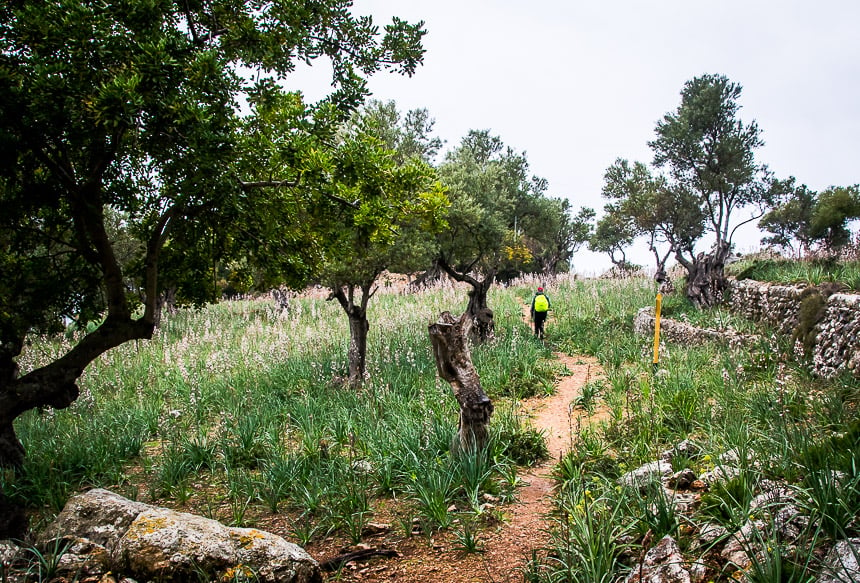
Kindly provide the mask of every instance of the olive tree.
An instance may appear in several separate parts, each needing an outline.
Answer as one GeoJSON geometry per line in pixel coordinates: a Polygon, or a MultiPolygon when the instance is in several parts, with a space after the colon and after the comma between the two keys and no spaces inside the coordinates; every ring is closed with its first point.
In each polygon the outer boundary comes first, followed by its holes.
{"type": "Polygon", "coordinates": [[[739,117],[741,86],[720,75],[704,75],[687,82],[681,93],[681,103],[675,111],[666,114],[656,127],[657,138],[648,144],[654,152],[654,166],[667,171],[665,188],[679,196],[692,197],[704,218],[702,236],[708,235],[714,238],[709,251],[697,253],[692,245],[674,248],[674,257],[687,271],[686,295],[696,306],[705,307],[718,303],[726,286],[725,262],[731,252],[733,235],[739,227],[762,216],[771,203],[773,180],[766,167],[757,163],[754,156],[755,150],[763,145],[760,129],[755,122],[745,123],[739,117]],[[748,218],[737,220],[737,215],[744,210],[752,210],[748,218]]]}

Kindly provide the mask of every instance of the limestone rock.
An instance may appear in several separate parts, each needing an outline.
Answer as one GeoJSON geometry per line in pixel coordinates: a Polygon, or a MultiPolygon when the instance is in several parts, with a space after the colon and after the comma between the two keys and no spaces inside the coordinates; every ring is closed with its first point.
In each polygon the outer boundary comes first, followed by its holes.
{"type": "Polygon", "coordinates": [[[679,455],[685,456],[689,458],[697,457],[701,452],[701,448],[692,441],[685,439],[671,448],[664,451],[660,454],[660,459],[671,464],[675,457],[679,455]]]}
{"type": "Polygon", "coordinates": [[[689,489],[693,483],[697,479],[695,473],[690,467],[673,474],[669,481],[669,485],[677,489],[689,489]]]}
{"type": "Polygon", "coordinates": [[[739,569],[747,569],[752,563],[752,558],[760,551],[761,543],[766,525],[763,521],[756,520],[749,521],[736,533],[729,538],[725,546],[721,552],[721,557],[739,569]]]}
{"type": "Polygon", "coordinates": [[[796,501],[795,491],[783,486],[766,484],[763,482],[760,486],[762,492],[754,497],[750,502],[750,511],[757,511],[761,510],[773,513],[777,512],[781,508],[796,501]]]}
{"type": "Polygon", "coordinates": [[[677,543],[672,537],[667,535],[646,553],[641,565],[635,566],[625,579],[625,583],[692,583],[692,576],[685,566],[686,562],[677,543]]]}
{"type": "Polygon", "coordinates": [[[12,541],[8,540],[0,540],[0,564],[7,565],[12,562],[20,550],[20,547],[12,541]]]}
{"type": "Polygon", "coordinates": [[[120,541],[115,555],[124,559],[131,573],[149,576],[153,574],[172,576],[197,570],[224,575],[239,572],[262,581],[312,581],[311,574],[316,564],[302,549],[278,536],[260,530],[227,527],[216,521],[193,515],[162,509],[151,509],[140,514],[120,541]]]}
{"type": "Polygon", "coordinates": [[[719,541],[724,539],[728,536],[729,532],[726,528],[721,525],[714,523],[706,523],[699,528],[698,537],[699,541],[704,544],[709,545],[716,543],[719,541]]]}
{"type": "Polygon", "coordinates": [[[43,547],[49,541],[70,535],[87,539],[102,546],[111,551],[132,523],[142,511],[150,507],[145,504],[129,500],[119,495],[104,489],[96,488],[70,499],[63,510],[39,537],[39,544],[43,547]]]}
{"type": "Polygon", "coordinates": [[[196,580],[203,572],[214,579],[252,578],[257,581],[269,583],[317,583],[321,581],[319,566],[304,550],[278,536],[260,530],[228,527],[214,520],[131,501],[105,490],[95,489],[71,499],[52,525],[48,527],[42,537],[44,541],[63,536],[72,538],[81,549],[89,549],[99,555],[98,548],[103,547],[108,570],[144,580],[196,580]]]}
{"type": "Polygon", "coordinates": [[[664,461],[656,461],[644,465],[622,476],[619,480],[620,484],[641,489],[646,487],[652,483],[659,482],[664,478],[672,475],[672,466],[664,461]]]}
{"type": "Polygon", "coordinates": [[[68,545],[59,560],[57,568],[59,573],[67,573],[72,579],[76,576],[80,578],[101,578],[111,570],[111,561],[110,554],[104,546],[91,540],[78,537],[75,537],[62,541],[68,545]]]}
{"type": "Polygon", "coordinates": [[[819,576],[815,583],[840,583],[860,581],[860,537],[837,542],[825,558],[823,571],[819,576]]]}
{"type": "Polygon", "coordinates": [[[741,471],[739,469],[732,466],[718,466],[711,471],[707,472],[698,478],[707,485],[712,485],[719,482],[726,482],[740,475],[741,471]]]}

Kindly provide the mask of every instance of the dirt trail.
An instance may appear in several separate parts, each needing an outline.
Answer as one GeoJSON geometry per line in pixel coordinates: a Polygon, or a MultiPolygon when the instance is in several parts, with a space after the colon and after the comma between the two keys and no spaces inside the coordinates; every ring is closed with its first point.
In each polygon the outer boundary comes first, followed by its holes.
{"type": "Polygon", "coordinates": [[[597,359],[590,357],[573,357],[555,352],[555,357],[571,372],[557,383],[555,392],[550,398],[533,398],[523,402],[524,410],[530,413],[532,425],[536,428],[544,431],[550,455],[550,459],[520,475],[525,484],[518,492],[520,501],[509,508],[508,523],[487,542],[485,554],[488,577],[462,580],[467,581],[518,581],[522,579],[519,571],[532,551],[544,547],[548,541],[548,515],[552,508],[552,492],[554,483],[551,476],[552,468],[571,447],[576,433],[583,423],[592,422],[596,417],[586,417],[584,413],[574,409],[573,402],[580,394],[582,387],[602,374],[597,359]]]}
{"type": "MultiPolygon", "coordinates": [[[[590,415],[574,408],[573,403],[587,383],[601,377],[603,372],[595,358],[571,356],[556,352],[554,356],[570,372],[558,380],[553,396],[528,399],[520,404],[534,428],[544,431],[551,459],[520,474],[523,485],[518,490],[518,501],[503,508],[505,519],[495,527],[482,528],[479,534],[483,552],[465,554],[450,531],[436,534],[428,543],[427,538],[415,537],[399,540],[393,545],[400,555],[398,559],[374,564],[355,565],[340,573],[340,581],[391,581],[465,583],[510,583],[523,581],[522,570],[532,553],[545,548],[548,542],[549,513],[552,507],[552,469],[559,459],[570,449],[581,426],[606,417],[606,411],[598,410],[590,415]]],[[[529,315],[526,309],[524,319],[529,315]]]]}

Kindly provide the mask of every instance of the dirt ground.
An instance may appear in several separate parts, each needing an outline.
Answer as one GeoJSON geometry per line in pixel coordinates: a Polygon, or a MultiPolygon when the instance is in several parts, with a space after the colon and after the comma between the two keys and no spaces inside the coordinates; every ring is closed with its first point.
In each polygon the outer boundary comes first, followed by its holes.
{"type": "MultiPolygon", "coordinates": [[[[551,470],[554,464],[571,446],[578,427],[604,417],[606,412],[598,409],[588,418],[583,411],[573,410],[571,403],[580,393],[582,386],[603,374],[596,359],[555,353],[556,358],[571,372],[558,381],[555,393],[550,397],[536,398],[523,402],[524,410],[530,413],[532,425],[545,432],[551,459],[520,474],[523,484],[518,490],[518,501],[500,508],[505,518],[494,525],[481,527],[479,534],[482,552],[465,553],[451,531],[438,533],[429,539],[423,535],[406,537],[398,527],[365,540],[363,547],[397,552],[393,557],[378,557],[347,563],[340,571],[329,574],[328,581],[392,581],[466,583],[505,583],[522,581],[524,568],[533,551],[539,551],[547,544],[552,488],[551,470]]],[[[306,548],[321,563],[352,548],[336,547],[330,542],[306,548]]]]}

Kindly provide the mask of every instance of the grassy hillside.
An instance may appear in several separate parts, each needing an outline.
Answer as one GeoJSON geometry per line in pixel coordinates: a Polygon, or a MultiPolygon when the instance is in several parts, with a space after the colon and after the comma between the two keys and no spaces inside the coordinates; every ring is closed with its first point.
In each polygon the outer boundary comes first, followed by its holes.
{"type": "MultiPolygon", "coordinates": [[[[368,383],[358,392],[345,387],[348,322],[336,304],[308,297],[293,300],[289,311],[281,312],[268,300],[233,301],[167,316],[153,341],[126,345],[107,354],[84,373],[81,398],[67,410],[32,411],[15,424],[29,455],[21,476],[4,475],[3,490],[33,510],[33,529],[61,509],[70,494],[90,486],[106,487],[133,498],[192,511],[235,525],[252,525],[276,511],[288,518],[291,538],[302,544],[334,532],[357,543],[363,527],[383,512],[409,534],[417,522],[425,534],[465,524],[487,527],[501,516],[481,510],[483,493],[505,502],[516,496],[517,467],[533,463],[545,454],[540,435],[519,415],[518,399],[550,391],[558,369],[550,350],[597,355],[607,372],[605,381],[589,385],[579,404],[600,399],[611,409],[607,423],[581,432],[575,448],[560,462],[553,549],[533,561],[524,575],[534,581],[608,581],[624,574],[647,541],[673,533],[690,553],[707,554],[693,542],[704,524],[718,524],[734,530],[750,518],[752,501],[766,483],[779,482],[801,493],[809,527],[787,561],[801,574],[830,540],[857,533],[860,504],[860,382],[853,378],[815,379],[794,358],[789,342],[762,329],[760,342],[748,347],[662,345],[659,370],[651,369],[651,339],[633,335],[632,319],[639,308],[653,304],[653,283],[647,280],[560,282],[550,288],[554,310],[548,324],[548,347],[534,340],[521,315],[532,288],[521,286],[493,290],[489,299],[497,321],[496,342],[475,348],[473,357],[485,389],[495,403],[490,453],[452,459],[447,452],[457,424],[457,405],[447,384],[437,380],[426,327],[443,309],[459,314],[465,307],[465,291],[443,287],[412,295],[382,292],[372,300],[368,383]],[[687,439],[696,446],[673,457],[673,470],[690,468],[698,475],[731,462],[740,472],[722,486],[709,490],[691,513],[681,514],[658,488],[639,493],[620,486],[617,478],[687,439]]],[[[725,311],[694,312],[679,294],[664,299],[664,315],[704,325],[757,329],[725,311]]],[[[24,372],[63,349],[70,339],[34,342],[20,362],[24,372]]],[[[728,579],[732,570],[713,565],[712,579],[728,579]]],[[[774,567],[766,556],[762,568],[774,567]]]]}
{"type": "MultiPolygon", "coordinates": [[[[481,490],[510,498],[515,480],[515,464],[531,463],[543,453],[539,434],[525,428],[514,407],[517,398],[551,390],[556,368],[546,347],[532,342],[521,320],[521,307],[515,294],[499,293],[491,299],[497,311],[498,341],[473,352],[486,392],[497,401],[491,457],[472,460],[480,468],[452,468],[447,452],[457,425],[458,407],[447,384],[437,380],[426,327],[443,310],[463,311],[465,292],[444,288],[417,295],[379,294],[372,303],[368,383],[358,392],[344,388],[349,324],[338,305],[318,299],[295,299],[287,312],[277,311],[273,302],[264,300],[234,301],[168,316],[152,341],[125,345],[105,355],[81,378],[82,396],[68,410],[32,412],[19,419],[15,428],[29,452],[21,478],[6,477],[4,489],[45,517],[60,510],[71,493],[88,486],[106,486],[134,498],[190,508],[232,524],[249,524],[255,513],[283,510],[296,514],[296,537],[303,541],[336,528],[358,531],[372,516],[373,499],[397,494],[415,502],[410,511],[426,520],[428,530],[450,524],[447,509],[454,498],[475,499],[481,490]]],[[[69,339],[46,339],[30,347],[21,362],[24,372],[67,347],[69,339]]]]}
{"type": "Polygon", "coordinates": [[[838,261],[832,258],[824,258],[804,260],[800,261],[776,257],[760,257],[753,255],[729,266],[727,271],[740,279],[746,278],[777,283],[790,284],[800,283],[812,285],[816,285],[826,282],[837,282],[849,290],[860,291],[860,261],[838,261]]]}

